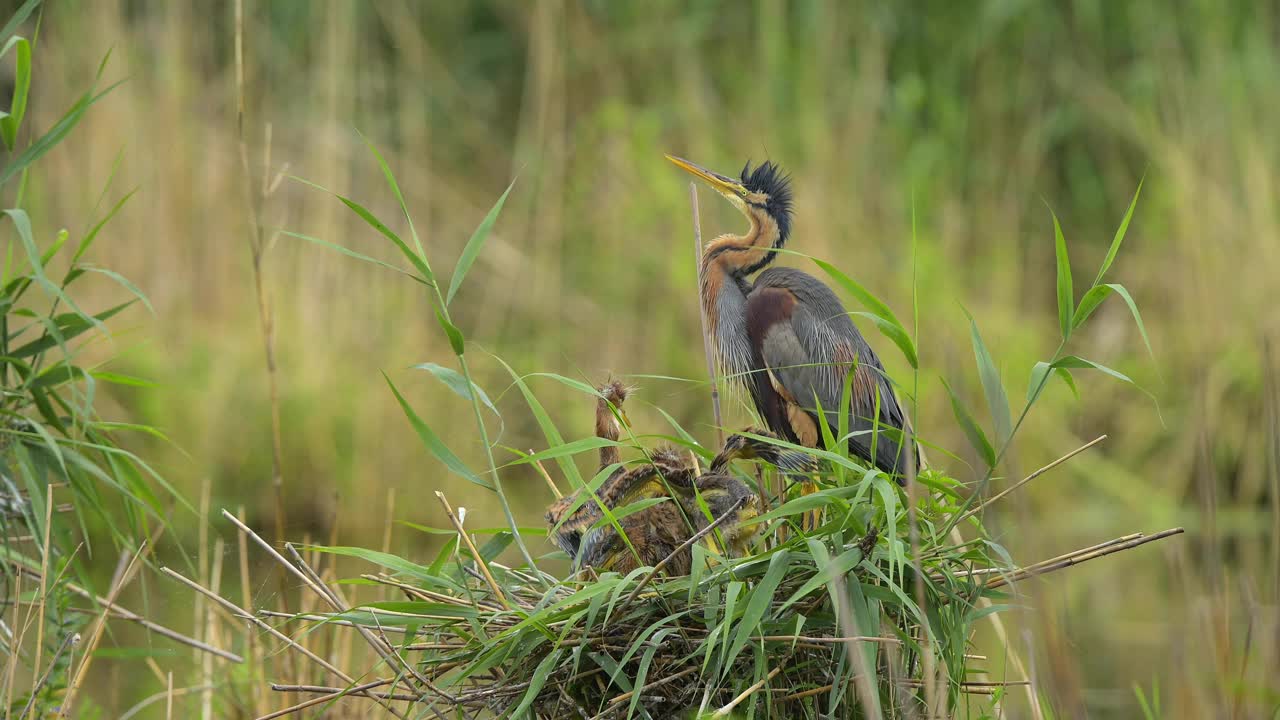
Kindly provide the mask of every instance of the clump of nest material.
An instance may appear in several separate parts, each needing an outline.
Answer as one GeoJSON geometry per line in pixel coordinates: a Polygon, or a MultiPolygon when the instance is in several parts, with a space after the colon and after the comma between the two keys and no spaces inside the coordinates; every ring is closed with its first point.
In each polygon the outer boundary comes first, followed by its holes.
{"type": "MultiPolygon", "coordinates": [[[[868,470],[842,454],[805,450],[755,432],[725,444],[781,451],[730,454],[764,461],[755,467],[731,467],[722,454],[702,473],[701,461],[648,452],[628,467],[610,453],[596,477],[552,506],[550,536],[574,563],[567,578],[527,566],[509,567],[493,560],[516,538],[505,531],[479,546],[442,494],[437,494],[457,532],[454,540],[431,565],[341,548],[384,565],[389,572],[362,576],[404,598],[350,607],[295,551],[288,560],[241,523],[226,515],[325,602],[332,612],[284,616],[289,622],[323,623],[307,632],[359,633],[381,660],[374,669],[319,666],[341,680],[329,685],[277,684],[272,688],[306,696],[280,714],[342,699],[378,703],[385,712],[404,717],[880,717],[946,715],[974,697],[994,703],[1014,685],[1032,693],[1025,674],[991,679],[987,671],[1017,672],[1017,662],[989,669],[970,643],[977,623],[998,620],[991,602],[1015,582],[1180,532],[1129,535],[1019,569],[999,560],[1007,555],[982,531],[978,511],[1075,454],[1077,450],[982,503],[964,500],[956,481],[928,469],[902,487],[882,472],[868,470]],[[586,563],[581,551],[636,526],[634,520],[667,503],[689,522],[659,545],[624,544],[586,563]],[[611,484],[631,472],[670,493],[608,502],[611,484]],[[717,478],[709,501],[698,488],[707,474],[717,478]],[[807,465],[784,453],[805,453],[807,465]],[[748,495],[755,510],[743,515],[748,495]]],[[[224,606],[274,634],[310,662],[322,662],[261,617],[219,599],[224,606]]]]}

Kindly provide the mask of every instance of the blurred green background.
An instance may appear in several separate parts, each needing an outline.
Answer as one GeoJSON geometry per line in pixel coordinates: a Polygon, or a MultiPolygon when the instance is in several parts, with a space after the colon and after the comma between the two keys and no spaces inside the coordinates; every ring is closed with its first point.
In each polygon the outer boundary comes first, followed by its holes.
{"type": "MultiPolygon", "coordinates": [[[[472,229],[514,176],[517,182],[495,231],[453,307],[479,381],[503,411],[502,444],[527,450],[546,444],[494,352],[519,372],[553,372],[594,382],[640,373],[704,380],[687,179],[661,157],[670,151],[728,173],[747,160],[775,159],[794,175],[797,217],[791,248],[832,261],[909,319],[917,281],[922,375],[918,424],[923,437],[961,457],[930,456],[963,481],[977,478],[939,377],[983,408],[964,309],[975,315],[1017,408],[1034,364],[1057,347],[1051,205],[1063,223],[1079,284],[1092,277],[1141,177],[1144,192],[1111,280],[1125,284],[1141,306],[1156,358],[1151,360],[1123,302],[1110,300],[1071,349],[1126,373],[1157,399],[1098,374],[1076,373],[1082,398],[1054,383],[1023,428],[996,489],[1105,432],[1107,441],[1001,502],[988,520],[1017,562],[1027,563],[1131,532],[1185,525],[1189,534],[1027,584],[1007,623],[1061,717],[1136,717],[1133,686],[1159,687],[1167,717],[1269,716],[1280,696],[1265,680],[1280,661],[1280,539],[1274,279],[1280,271],[1280,97],[1277,5],[1199,1],[747,2],[245,2],[246,132],[254,175],[294,174],[355,198],[383,218],[397,218],[396,204],[355,129],[377,143],[396,172],[437,272],[450,269],[472,229]],[[918,257],[912,259],[912,207],[918,224],[918,257]]],[[[209,482],[212,511],[245,505],[251,526],[274,534],[269,405],[238,154],[232,3],[63,0],[47,5],[40,31],[30,123],[46,128],[87,85],[109,49],[108,79],[128,78],[33,175],[27,195],[38,231],[85,223],[119,157],[110,198],[140,188],[94,249],[95,260],[130,277],[155,304],[154,318],[135,311],[115,341],[113,369],[155,379],[157,387],[113,393],[103,415],[158,425],[175,444],[134,444],[192,499],[209,482]]],[[[502,524],[496,500],[448,472],[422,449],[379,373],[385,371],[463,459],[482,465],[467,404],[412,364],[451,359],[422,294],[404,278],[283,235],[273,241],[264,260],[279,362],[288,537],[381,547],[389,518],[445,526],[431,491],[441,489],[482,528],[502,524]]],[[[264,202],[263,225],[306,233],[394,263],[395,250],[331,197],[285,178],[264,202]]],[[[641,431],[666,432],[660,406],[707,443],[715,442],[706,385],[644,378],[629,416],[641,431]]],[[[553,381],[532,379],[534,390],[569,438],[591,434],[591,401],[553,381]]],[[[550,493],[524,466],[505,475],[522,523],[537,527],[550,493]]],[[[701,194],[703,235],[740,230],[743,221],[713,194],[701,194]]],[[[428,552],[431,537],[396,526],[390,546],[413,557],[428,552]]],[[[869,325],[862,328],[899,380],[907,364],[869,325]]],[[[735,404],[725,423],[745,426],[751,418],[735,404]]],[[[195,546],[197,522],[174,526],[195,546]]]]}

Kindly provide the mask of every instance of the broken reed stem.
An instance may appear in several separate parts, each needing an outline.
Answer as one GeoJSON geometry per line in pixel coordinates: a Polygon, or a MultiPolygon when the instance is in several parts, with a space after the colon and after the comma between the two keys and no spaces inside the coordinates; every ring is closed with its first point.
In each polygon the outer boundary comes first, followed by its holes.
{"type": "Polygon", "coordinates": [[[620,611],[628,606],[658,573],[676,556],[713,531],[725,520],[738,510],[745,502],[747,498],[743,497],[737,500],[726,512],[717,518],[705,528],[691,537],[651,569],[641,581],[623,601],[618,609],[620,611]]]}
{"type": "MultiPolygon", "coordinates": [[[[262,204],[275,186],[266,179],[270,168],[265,168],[260,198],[253,193],[253,174],[250,167],[248,145],[245,134],[246,108],[245,93],[243,0],[235,0],[234,46],[235,64],[237,134],[246,217],[249,223],[249,243],[260,327],[264,346],[271,416],[272,450],[272,484],[275,496],[276,542],[282,542],[285,528],[285,511],[282,466],[282,436],[279,403],[278,376],[275,354],[274,323],[263,281],[262,261],[266,247],[265,235],[260,221],[262,204]]],[[[263,153],[269,158],[269,144],[263,153]]]]}
{"type": "MultiPolygon", "coordinates": [[[[958,544],[963,544],[963,539],[959,531],[959,523],[968,518],[1044,473],[1107,438],[1105,434],[1038,470],[1012,486],[965,512],[953,525],[950,532],[952,539],[958,544]]],[[[1002,645],[1006,648],[1010,662],[1022,677],[1030,678],[1017,651],[1009,644],[1003,622],[997,613],[987,613],[987,618],[1002,645]]],[[[1025,687],[1029,705],[1039,714],[1039,698],[1034,684],[1028,683],[1025,687]]],[[[988,608],[991,604],[990,599],[984,597],[979,599],[978,603],[981,608],[988,608]]],[[[921,453],[921,464],[927,467],[927,461],[923,456],[923,449],[917,445],[921,453]]]]}
{"type": "MultiPolygon", "coordinates": [[[[244,619],[256,617],[276,618],[292,622],[314,622],[341,627],[356,627],[357,623],[346,620],[336,620],[323,614],[307,613],[290,613],[266,610],[258,610],[256,616],[242,615],[235,616],[244,619]]],[[[387,627],[385,631],[402,634],[406,632],[403,628],[395,628],[387,627]]]]}
{"type": "MultiPolygon", "coordinates": [[[[342,688],[312,685],[288,685],[273,683],[269,686],[275,691],[289,693],[317,693],[329,696],[337,695],[344,692],[349,694],[353,691],[342,688]]],[[[361,694],[365,696],[375,696],[384,700],[417,701],[421,698],[416,695],[405,693],[393,693],[379,692],[371,693],[366,691],[361,694]]],[[[394,679],[384,679],[381,684],[391,683],[394,679]]]]}
{"type": "MultiPolygon", "coordinates": [[[[53,488],[50,484],[46,489],[46,496],[45,521],[43,543],[41,547],[40,592],[41,602],[38,609],[38,615],[36,643],[34,657],[39,658],[43,656],[43,648],[45,621],[45,610],[48,598],[48,570],[51,551],[50,547],[52,522],[53,494],[53,488]]],[[[33,685],[33,698],[35,693],[33,685]]]]}
{"type": "Polygon", "coordinates": [[[1095,545],[1079,549],[1025,566],[1011,571],[1000,573],[1006,575],[1037,570],[1059,561],[1073,557],[1077,557],[1091,552],[1129,541],[1144,537],[1143,533],[1137,532],[1099,543],[1095,545]]]}
{"type": "MultiPolygon", "coordinates": [[[[1138,532],[1123,536],[1085,548],[1079,549],[1025,566],[1010,569],[1000,568],[982,568],[974,570],[956,572],[951,575],[958,578],[969,577],[981,577],[995,575],[1014,575],[1038,569],[1058,561],[1077,556],[1124,542],[1143,537],[1143,533],[1138,532]]],[[[929,577],[933,580],[938,581],[943,579],[942,575],[935,574],[929,577]]]]}
{"type": "MultiPolygon", "coordinates": [[[[247,541],[244,533],[237,533],[237,544],[241,585],[241,599],[243,607],[248,607],[252,604],[247,541]]],[[[251,677],[256,677],[262,661],[258,656],[257,637],[256,633],[246,633],[246,653],[249,664],[247,671],[251,677]]],[[[257,716],[259,709],[259,703],[262,698],[258,683],[249,683],[249,713],[257,716]]],[[[243,523],[245,518],[245,508],[242,504],[237,510],[237,516],[243,523]]]]}
{"type": "MultiPolygon", "coordinates": [[[[339,612],[344,612],[342,604],[317,577],[313,579],[312,575],[308,573],[311,568],[302,562],[300,568],[287,560],[256,533],[224,508],[221,514],[261,547],[273,558],[298,578],[323,600],[339,612]]],[[[409,670],[409,674],[429,689],[445,698],[450,697],[435,689],[416,669],[406,663],[393,651],[389,650],[389,644],[379,640],[363,627],[359,627],[361,634],[380,657],[392,667],[399,665],[409,670]]],[[[291,545],[286,544],[287,549],[294,552],[291,545]]]]}
{"type": "Polygon", "coordinates": [[[466,532],[443,493],[439,491],[435,491],[436,496],[444,508],[450,521],[470,551],[482,573],[485,580],[494,594],[507,609],[511,609],[511,604],[489,571],[487,564],[469,536],[466,532]]]}
{"type": "MultiPolygon", "coordinates": [[[[356,624],[356,629],[375,652],[391,667],[397,667],[418,681],[428,689],[452,702],[456,702],[453,697],[437,688],[411,664],[400,655],[384,636],[376,635],[364,625],[356,624]]],[[[349,611],[345,601],[336,591],[328,587],[314,570],[297,551],[291,543],[285,543],[286,550],[292,555],[299,570],[312,580],[312,586],[326,603],[336,612],[343,613],[349,611]]]]}
{"type": "MultiPolygon", "coordinates": [[[[563,495],[550,476],[543,465],[540,460],[535,460],[534,464],[540,474],[557,500],[561,499],[563,495]]],[[[531,456],[536,452],[531,448],[529,452],[531,456]]]]}
{"type": "MultiPolygon", "coordinates": [[[[456,699],[436,687],[411,664],[402,657],[384,636],[378,636],[362,624],[354,624],[355,628],[389,667],[398,667],[433,692],[456,704],[456,699]]],[[[325,584],[318,575],[290,543],[286,543],[286,549],[294,558],[299,569],[312,579],[322,598],[338,613],[348,612],[348,608],[343,598],[325,584]]]]}
{"type": "Polygon", "coordinates": [[[411,595],[423,600],[456,605],[460,607],[486,609],[500,612],[504,609],[500,604],[488,602],[478,599],[464,599],[420,588],[400,582],[383,574],[375,575],[362,573],[361,578],[391,587],[395,587],[411,595]]]}
{"type": "Polygon", "coordinates": [[[198,692],[202,692],[208,689],[217,689],[212,685],[200,685],[161,691],[145,698],[134,705],[117,718],[120,720],[128,720],[133,717],[152,704],[171,696],[176,697],[198,692]]]}
{"type": "Polygon", "coordinates": [[[312,581],[310,577],[305,574],[286,559],[268,543],[235,516],[224,508],[221,513],[243,533],[253,540],[274,559],[321,597],[327,597],[324,591],[312,581]]]}
{"type": "Polygon", "coordinates": [[[956,523],[962,522],[977,513],[1036,478],[1106,439],[1108,436],[1104,434],[1074,450],[1032,473],[1022,480],[979,504],[962,514],[956,523]]]}
{"type": "Polygon", "coordinates": [[[260,717],[258,720],[268,720],[297,712],[312,706],[328,702],[347,695],[357,694],[388,684],[391,680],[384,680],[373,681],[347,689],[341,689],[337,692],[322,695],[260,717]]]}
{"type": "MultiPolygon", "coordinates": [[[[1031,685],[1029,680],[1020,680],[1018,681],[996,682],[978,682],[970,681],[958,683],[961,692],[969,694],[993,695],[1002,687],[1026,686],[1031,685]]],[[[788,702],[830,692],[833,688],[833,684],[825,685],[789,694],[779,698],[777,702],[788,702]]],[[[903,679],[895,681],[896,684],[909,687],[921,687],[923,681],[912,679],[903,679]]]]}
{"type": "Polygon", "coordinates": [[[697,193],[697,185],[690,181],[690,194],[695,244],[695,265],[698,284],[698,303],[705,355],[710,383],[713,415],[717,434],[717,447],[722,448],[725,442],[722,419],[717,374],[711,338],[708,333],[708,321],[706,309],[701,298],[701,293],[703,278],[702,258],[703,248],[700,225],[700,214],[697,193]]]}
{"type": "Polygon", "coordinates": [[[608,705],[615,705],[619,703],[628,701],[638,692],[643,695],[645,692],[669,683],[693,673],[699,670],[698,666],[693,666],[665,678],[647,684],[638,689],[616,696],[609,701],[608,705]]]}
{"type": "Polygon", "coordinates": [[[735,708],[748,697],[757,691],[775,677],[782,669],[782,664],[778,665],[764,678],[746,689],[727,704],[718,709],[711,717],[714,718],[722,718],[727,716],[735,708]]]}
{"type": "MultiPolygon", "coordinates": [[[[356,681],[343,671],[298,643],[269,624],[228,600],[206,589],[202,586],[168,567],[162,567],[160,571],[190,588],[219,604],[237,616],[243,618],[300,653],[344,682],[355,685],[356,681]]],[[[372,694],[360,693],[378,702],[389,712],[404,720],[404,715],[372,694]]]]}
{"type": "MultiPolygon", "coordinates": [[[[80,664],[61,702],[64,714],[71,708],[75,694],[83,682],[92,660],[94,651],[97,647],[105,630],[110,611],[105,604],[90,635],[90,639],[80,664]]],[[[122,552],[116,575],[107,597],[107,603],[113,604],[120,592],[132,579],[137,561],[147,546],[147,541],[143,540],[131,558],[127,554],[122,552]]]]}
{"type": "Polygon", "coordinates": [[[995,589],[1019,581],[1082,563],[1096,558],[1130,549],[1175,535],[1183,533],[1185,529],[1176,527],[1151,535],[1132,539],[1122,542],[1113,541],[1098,549],[1087,548],[1057,560],[1049,561],[1033,567],[1021,569],[1008,575],[997,578],[986,584],[986,589],[995,589]]]}
{"type": "Polygon", "coordinates": [[[69,648],[78,644],[81,639],[80,633],[74,633],[65,638],[59,647],[45,672],[34,686],[27,702],[18,718],[26,718],[33,707],[42,689],[54,671],[63,653],[69,648]]]}
{"type": "MultiPolygon", "coordinates": [[[[908,531],[914,571],[913,594],[917,606],[922,613],[927,611],[926,597],[924,587],[925,577],[922,565],[920,547],[920,535],[917,509],[920,501],[917,479],[916,454],[908,452],[904,476],[907,489],[908,531]]],[[[921,669],[926,681],[924,685],[926,708],[926,717],[932,720],[941,710],[941,696],[937,688],[938,672],[932,634],[926,627],[921,639],[921,669]]]]}
{"type": "Polygon", "coordinates": [[[752,636],[748,639],[755,641],[792,642],[826,643],[835,644],[849,642],[873,642],[887,644],[901,644],[900,640],[896,638],[873,636],[825,637],[817,636],[774,635],[766,636],[752,636]]]}
{"type": "MultiPolygon", "coordinates": [[[[242,663],[243,659],[237,654],[217,648],[153,622],[113,602],[108,602],[106,598],[96,595],[73,583],[67,582],[62,586],[73,593],[94,603],[105,606],[121,619],[136,623],[152,632],[177,642],[218,656],[236,663],[242,663]]],[[[21,565],[14,565],[21,571],[38,580],[40,576],[38,570],[21,565]]]]}

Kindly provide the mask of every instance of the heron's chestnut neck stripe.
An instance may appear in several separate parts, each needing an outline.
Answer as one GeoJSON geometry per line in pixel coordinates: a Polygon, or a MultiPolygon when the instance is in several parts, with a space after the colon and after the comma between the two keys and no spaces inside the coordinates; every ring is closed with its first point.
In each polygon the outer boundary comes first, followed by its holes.
{"type": "MultiPolygon", "coordinates": [[[[726,234],[712,241],[705,250],[701,261],[702,279],[701,294],[712,337],[720,337],[722,308],[717,306],[736,298],[745,304],[745,295],[751,291],[751,282],[745,278],[772,262],[777,254],[771,251],[785,240],[778,223],[765,209],[748,206],[749,230],[745,235],[726,234]]],[[[738,372],[747,360],[748,348],[716,347],[722,366],[730,373],[738,372]]]]}
{"type": "Polygon", "coordinates": [[[711,242],[704,251],[702,262],[704,279],[713,262],[718,262],[727,273],[742,275],[749,275],[763,268],[773,261],[776,255],[772,250],[781,247],[787,239],[780,223],[762,206],[748,205],[747,215],[751,226],[745,235],[728,234],[719,237],[711,242]]]}

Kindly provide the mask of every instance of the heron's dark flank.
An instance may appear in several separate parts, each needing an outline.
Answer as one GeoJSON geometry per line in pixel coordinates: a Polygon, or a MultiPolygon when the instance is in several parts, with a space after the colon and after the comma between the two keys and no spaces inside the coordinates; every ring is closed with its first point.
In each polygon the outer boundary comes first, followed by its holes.
{"type": "Polygon", "coordinates": [[[738,178],[726,177],[674,156],[667,156],[673,163],[712,186],[744,214],[750,225],[745,235],[723,234],[707,245],[701,257],[701,297],[723,371],[744,383],[761,418],[772,431],[789,441],[811,447],[823,445],[818,420],[819,405],[833,431],[839,424],[838,411],[846,375],[853,371],[850,419],[850,451],[887,472],[905,474],[907,456],[901,443],[904,417],[879,359],[857,330],[836,295],[822,282],[804,272],[789,268],[768,268],[790,236],[792,213],[790,179],[773,163],[745,167],[738,178]]]}

